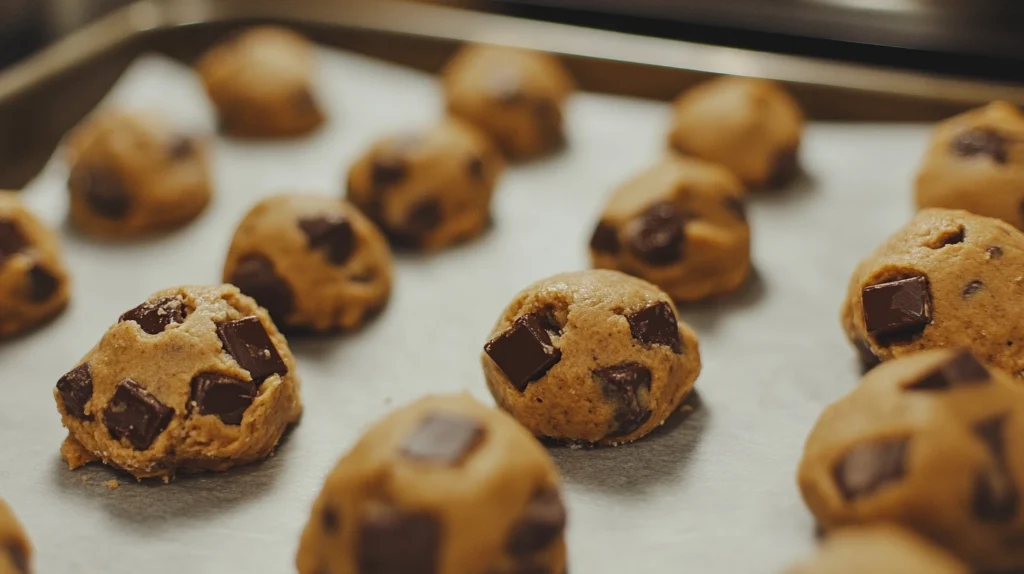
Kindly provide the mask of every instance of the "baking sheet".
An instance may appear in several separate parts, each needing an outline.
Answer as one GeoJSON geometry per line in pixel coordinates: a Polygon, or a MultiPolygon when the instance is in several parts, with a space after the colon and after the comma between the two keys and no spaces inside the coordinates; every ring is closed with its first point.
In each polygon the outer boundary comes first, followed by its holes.
{"type": "MultiPolygon", "coordinates": [[[[422,394],[465,390],[490,403],[477,357],[492,323],[517,290],[538,278],[587,266],[586,243],[605,197],[615,186],[659,157],[669,113],[665,103],[589,94],[576,95],[567,112],[571,147],[556,157],[510,168],[495,198],[496,227],[478,241],[435,255],[398,257],[395,293],[385,314],[357,334],[291,341],[303,382],[304,418],[268,462],[235,471],[143,483],[99,465],[71,473],[58,456],[64,434],[51,394],[54,384],[123,312],[154,291],[175,284],[217,282],[233,228],[252,202],[286,189],[339,194],[347,167],[371,141],[387,131],[430,125],[442,108],[438,84],[430,76],[349,54],[321,50],[320,88],[331,122],[313,137],[281,144],[214,140],[216,199],[198,221],[172,233],[129,243],[99,242],[66,226],[65,164],[56,157],[24,192],[25,201],[60,231],[75,284],[71,308],[49,326],[0,346],[0,494],[12,504],[35,542],[38,572],[174,573],[291,572],[299,534],[326,473],[374,419],[422,394]],[[121,483],[115,491],[103,484],[112,478],[121,483]]],[[[681,307],[682,317],[699,331],[704,367],[690,417],[676,417],[648,438],[620,448],[591,450],[551,449],[565,479],[570,517],[568,536],[571,571],[586,574],[637,572],[773,573],[813,549],[813,522],[799,499],[794,476],[804,438],[822,408],[855,384],[859,370],[836,317],[854,263],[911,215],[909,184],[927,136],[927,125],[818,124],[809,126],[801,156],[809,175],[786,191],[753,197],[751,206],[756,274],[741,292],[715,302],[681,307]]],[[[103,105],[161,109],[182,126],[211,131],[215,121],[192,71],[166,59],[146,55],[130,68],[103,105]]]]}

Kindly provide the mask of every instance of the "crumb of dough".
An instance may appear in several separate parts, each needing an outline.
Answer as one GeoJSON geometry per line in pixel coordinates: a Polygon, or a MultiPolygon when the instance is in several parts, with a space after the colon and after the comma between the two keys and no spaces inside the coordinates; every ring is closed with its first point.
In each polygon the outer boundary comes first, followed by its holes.
{"type": "Polygon", "coordinates": [[[117,489],[120,485],[120,483],[116,480],[112,479],[105,482],[104,483],[104,484],[107,488],[112,490],[117,489]]]}

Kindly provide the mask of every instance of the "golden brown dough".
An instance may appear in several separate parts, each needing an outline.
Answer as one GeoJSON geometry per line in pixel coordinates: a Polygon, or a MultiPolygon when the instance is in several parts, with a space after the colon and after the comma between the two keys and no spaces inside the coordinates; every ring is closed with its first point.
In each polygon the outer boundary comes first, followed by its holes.
{"type": "Polygon", "coordinates": [[[887,524],[843,529],[829,535],[814,557],[788,570],[786,574],[970,574],[968,568],[946,551],[906,529],[887,524]]]}

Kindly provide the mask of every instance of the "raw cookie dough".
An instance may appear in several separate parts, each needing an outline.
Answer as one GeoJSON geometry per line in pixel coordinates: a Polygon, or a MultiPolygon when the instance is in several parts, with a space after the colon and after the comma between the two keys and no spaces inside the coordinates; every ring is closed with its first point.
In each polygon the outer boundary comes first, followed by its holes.
{"type": "Polygon", "coordinates": [[[919,208],[936,207],[962,209],[978,214],[1002,219],[1024,230],[1024,114],[1012,103],[999,101],[957,116],[939,124],[933,134],[930,147],[917,176],[916,187],[916,200],[919,208]]]}
{"type": "Polygon", "coordinates": [[[484,135],[471,125],[453,118],[449,118],[427,130],[387,137],[375,143],[352,167],[348,175],[347,198],[378,224],[397,247],[433,250],[470,239],[482,233],[491,223],[491,200],[496,183],[503,169],[503,159],[484,135]]]}
{"type": "Polygon", "coordinates": [[[29,574],[32,554],[32,547],[20,524],[4,500],[0,498],[0,574],[29,574]]]}
{"type": "Polygon", "coordinates": [[[324,117],[314,92],[313,83],[316,67],[313,46],[306,38],[288,29],[266,26],[251,29],[215,46],[200,59],[197,68],[210,99],[218,111],[222,131],[240,137],[283,137],[300,135],[313,131],[323,123],[324,117]]]}
{"type": "Polygon", "coordinates": [[[140,306],[126,311],[81,362],[59,380],[53,393],[69,435],[60,451],[72,469],[97,459],[126,471],[138,478],[163,477],[167,482],[178,472],[221,471],[269,457],[287,427],[298,420],[301,410],[298,379],[293,358],[287,343],[263,309],[231,285],[208,287],[176,287],[156,293],[140,306]]]}
{"type": "Polygon", "coordinates": [[[329,474],[302,535],[296,562],[300,574],[566,574],[565,536],[566,512],[560,496],[560,480],[550,456],[523,428],[502,412],[485,407],[466,394],[428,397],[395,411],[371,427],[329,474]]]}
{"type": "Polygon", "coordinates": [[[460,50],[447,65],[442,74],[448,111],[475,124],[489,134],[509,158],[524,159],[547,154],[561,147],[565,139],[563,128],[564,105],[574,88],[574,81],[555,56],[547,54],[514,48],[489,45],[469,45],[460,50]]]}
{"type": "Polygon", "coordinates": [[[786,185],[799,173],[798,154],[804,123],[803,113],[793,98],[780,85],[767,80],[735,77],[722,77],[699,85],[681,94],[674,103],[674,117],[669,139],[670,146],[683,153],[725,165],[751,188],[776,188],[786,185]]]}
{"type": "Polygon", "coordinates": [[[1024,472],[1024,451],[1017,442],[1024,432],[1024,386],[997,369],[987,369],[965,349],[941,349],[917,353],[884,364],[871,371],[852,392],[825,410],[808,438],[799,470],[799,483],[805,502],[825,529],[883,521],[897,523],[923,534],[962,558],[978,571],[999,571],[1024,567],[1024,516],[1020,509],[1024,472]]]}
{"type": "Polygon", "coordinates": [[[69,151],[70,174],[68,184],[70,195],[70,220],[86,233],[102,236],[135,236],[182,225],[197,217],[208,205],[212,194],[205,142],[170,129],[159,116],[137,112],[103,111],[75,130],[70,140],[69,151]]]}
{"type": "Polygon", "coordinates": [[[691,391],[701,368],[697,338],[690,328],[679,320],[670,298],[652,284],[616,271],[593,270],[556,275],[531,285],[517,295],[499,318],[484,349],[482,360],[488,385],[498,404],[537,436],[574,442],[614,445],[635,441],[661,425],[691,391]]]}
{"type": "Polygon", "coordinates": [[[853,273],[842,311],[842,322],[849,338],[857,348],[867,366],[922,349],[962,346],[970,348],[980,359],[1019,377],[1024,376],[1024,323],[1019,302],[1024,300],[1024,234],[1004,222],[955,210],[927,209],[920,212],[859,265],[853,273]]]}
{"type": "Polygon", "coordinates": [[[347,202],[329,197],[309,194],[285,194],[265,199],[254,206],[244,218],[236,231],[226,260],[223,277],[268,310],[276,325],[284,331],[299,330],[324,331],[357,327],[384,307],[391,291],[392,279],[391,252],[384,237],[370,221],[347,202]]]}
{"type": "Polygon", "coordinates": [[[693,301],[732,291],[742,285],[750,273],[750,231],[746,216],[746,192],[740,181],[723,167],[696,159],[670,156],[623,184],[610,198],[590,240],[590,255],[594,267],[616,269],[645,279],[657,285],[677,301],[693,301]]]}
{"type": "Polygon", "coordinates": [[[815,557],[790,569],[786,574],[971,574],[966,566],[944,550],[904,528],[885,524],[844,529],[830,535],[822,545],[815,557]]]}
{"type": "Polygon", "coordinates": [[[48,320],[64,309],[69,299],[69,279],[62,260],[59,243],[55,233],[25,208],[15,193],[0,191],[0,339],[23,332],[48,320]]]}

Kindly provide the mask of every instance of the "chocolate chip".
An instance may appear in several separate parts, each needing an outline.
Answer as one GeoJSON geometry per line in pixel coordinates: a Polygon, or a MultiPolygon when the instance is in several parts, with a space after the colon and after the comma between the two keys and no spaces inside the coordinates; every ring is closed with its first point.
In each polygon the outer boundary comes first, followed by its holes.
{"type": "Polygon", "coordinates": [[[990,380],[990,375],[987,369],[975,359],[973,355],[967,350],[960,350],[955,356],[918,380],[906,386],[906,390],[916,391],[925,390],[947,390],[955,388],[984,384],[990,380]]]}
{"type": "Polygon", "coordinates": [[[784,186],[796,178],[800,171],[799,166],[798,148],[795,146],[782,149],[776,155],[766,183],[769,188],[779,188],[784,186]]]}
{"type": "Polygon", "coordinates": [[[963,157],[988,156],[998,163],[1005,164],[1007,160],[1007,143],[1004,137],[991,129],[975,128],[960,133],[954,140],[951,147],[953,153],[963,157]]]}
{"type": "Polygon", "coordinates": [[[639,215],[630,224],[630,234],[629,245],[635,256],[652,266],[664,266],[678,261],[683,255],[685,240],[685,220],[673,204],[666,202],[658,202],[639,215]]]}
{"type": "Polygon", "coordinates": [[[27,546],[23,543],[17,540],[7,540],[5,546],[6,552],[9,558],[10,562],[14,567],[16,572],[20,574],[29,574],[29,555],[27,546]]]}
{"type": "Polygon", "coordinates": [[[91,368],[89,363],[85,363],[68,372],[58,380],[56,387],[68,414],[80,419],[86,419],[85,406],[92,397],[93,391],[91,368]]]}
{"type": "Polygon", "coordinates": [[[639,428],[650,419],[652,413],[647,398],[651,383],[651,373],[646,367],[634,362],[627,362],[616,365],[592,370],[592,376],[601,388],[603,395],[615,405],[615,426],[606,436],[617,437],[630,434],[639,428]]]}
{"type": "Polygon", "coordinates": [[[441,464],[448,466],[456,466],[462,463],[484,438],[484,427],[472,418],[452,413],[436,413],[427,417],[405,438],[401,448],[402,454],[410,459],[441,464]]]}
{"type": "Polygon", "coordinates": [[[682,345],[679,333],[679,325],[675,314],[669,302],[660,301],[626,317],[630,327],[632,337],[646,346],[658,344],[667,346],[677,354],[682,354],[682,345]]]}
{"type": "Polygon", "coordinates": [[[438,562],[442,540],[442,526],[435,516],[426,512],[405,512],[391,505],[376,503],[368,507],[358,531],[356,542],[356,560],[359,574],[435,574],[439,571],[438,562]]]}
{"type": "Polygon", "coordinates": [[[984,442],[997,461],[1001,464],[1005,463],[1004,434],[1007,415],[997,415],[976,423],[973,429],[978,438],[984,442]]]}
{"type": "Polygon", "coordinates": [[[111,436],[116,439],[126,438],[135,450],[147,450],[158,436],[169,424],[174,414],[174,410],[164,405],[154,396],[131,379],[125,379],[119,383],[111,400],[103,413],[104,422],[111,436]]]}
{"type": "Polygon", "coordinates": [[[899,480],[904,476],[908,442],[907,438],[896,438],[865,442],[855,446],[839,461],[834,470],[834,480],[845,499],[849,501],[869,495],[889,484],[899,480]]]}
{"type": "Polygon", "coordinates": [[[39,304],[49,300],[59,287],[59,281],[52,273],[43,266],[39,264],[35,264],[29,269],[28,276],[28,297],[31,302],[39,304]]]}
{"type": "Polygon", "coordinates": [[[530,313],[519,318],[507,329],[488,342],[483,349],[502,371],[516,389],[523,393],[529,384],[543,377],[561,358],[561,351],[554,346],[544,323],[544,313],[530,313]]]}
{"type": "Polygon", "coordinates": [[[325,506],[321,513],[321,521],[324,532],[328,534],[332,534],[337,533],[340,528],[340,518],[335,510],[328,506],[325,506]]]}
{"type": "Polygon", "coordinates": [[[131,206],[131,199],[119,176],[111,170],[97,167],[77,167],[71,173],[71,187],[80,189],[86,203],[95,214],[106,219],[119,220],[126,216],[131,206]]]}
{"type": "Polygon", "coordinates": [[[932,302],[927,278],[922,275],[865,287],[862,291],[863,312],[867,331],[876,337],[901,338],[912,336],[922,331],[931,321],[931,312],[932,302]]]}
{"type": "Polygon", "coordinates": [[[174,138],[168,147],[168,156],[171,161],[178,162],[186,160],[194,156],[197,150],[195,141],[191,137],[185,136],[179,136],[174,138]]]}
{"type": "Polygon", "coordinates": [[[869,370],[881,363],[881,359],[874,352],[869,343],[865,340],[859,338],[854,340],[854,345],[858,352],[862,364],[865,369],[869,370]]]}
{"type": "Polygon", "coordinates": [[[415,205],[406,218],[404,228],[404,232],[416,237],[421,237],[433,230],[439,225],[442,219],[442,207],[438,201],[431,199],[427,199],[415,205]]]}
{"type": "Polygon", "coordinates": [[[7,258],[25,249],[28,245],[28,241],[22,233],[19,227],[14,221],[6,219],[0,219],[0,265],[7,258]]]}
{"type": "Polygon", "coordinates": [[[738,196],[726,196],[722,201],[726,209],[735,216],[738,220],[746,222],[747,220],[747,206],[746,199],[738,196]]]}
{"type": "Polygon", "coordinates": [[[258,317],[253,316],[217,325],[217,331],[224,348],[242,368],[248,371],[253,381],[260,384],[271,375],[277,374],[282,376],[288,373],[288,369],[258,317]]]}
{"type": "Polygon", "coordinates": [[[472,180],[483,181],[485,177],[485,165],[483,160],[480,156],[475,156],[470,158],[467,164],[467,173],[472,180]]]}
{"type": "Polygon", "coordinates": [[[1002,248],[998,246],[989,246],[986,250],[987,255],[988,259],[992,260],[1001,258],[1003,256],[1004,252],[1002,248]]]}
{"type": "Polygon", "coordinates": [[[966,300],[970,298],[984,288],[984,283],[979,280],[972,280],[962,289],[961,294],[962,298],[966,300]]]}
{"type": "Polygon", "coordinates": [[[254,299],[265,308],[277,324],[285,325],[294,305],[294,298],[293,293],[286,281],[277,274],[273,263],[265,255],[254,253],[242,256],[228,281],[234,285],[241,291],[254,299]]]}
{"type": "Polygon", "coordinates": [[[186,309],[182,300],[178,297],[166,297],[152,301],[148,301],[120,315],[119,322],[134,321],[146,334],[155,335],[162,333],[166,327],[172,324],[182,324],[186,316],[186,309]]]}
{"type": "Polygon", "coordinates": [[[1019,492],[1011,477],[1005,468],[1000,466],[981,471],[975,478],[972,494],[972,512],[979,521],[991,523],[999,523],[1009,521],[1016,515],[1020,501],[1019,492]]]}
{"type": "Polygon", "coordinates": [[[216,415],[224,424],[236,426],[240,425],[245,412],[254,400],[258,392],[256,384],[251,381],[245,381],[215,373],[203,373],[194,377],[191,382],[191,394],[190,403],[195,405],[200,415],[216,415]]]}
{"type": "Polygon", "coordinates": [[[620,248],[620,244],[618,238],[617,230],[613,225],[602,220],[597,225],[591,237],[589,245],[593,251],[601,253],[615,254],[619,252],[620,248]]]}
{"type": "Polygon", "coordinates": [[[397,184],[403,180],[407,176],[409,169],[407,163],[400,153],[389,150],[384,151],[377,155],[373,161],[371,169],[371,184],[374,189],[379,191],[397,184]]]}
{"type": "Polygon", "coordinates": [[[356,237],[352,225],[345,217],[330,217],[305,218],[299,221],[299,225],[307,237],[311,249],[322,249],[326,251],[328,260],[337,265],[344,265],[356,250],[356,237]]]}
{"type": "Polygon", "coordinates": [[[558,491],[553,487],[546,486],[537,490],[528,502],[519,520],[513,526],[507,544],[507,552],[518,559],[528,557],[547,548],[563,533],[566,523],[566,512],[558,491]]]}

